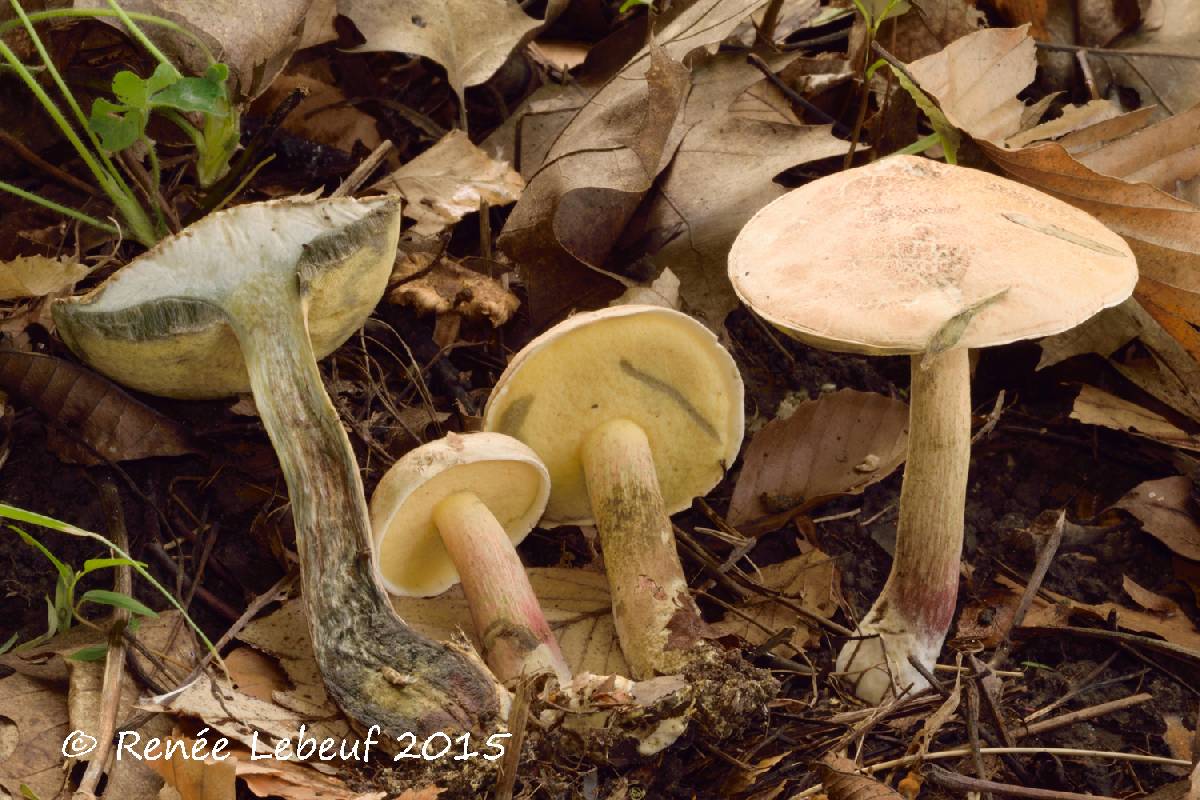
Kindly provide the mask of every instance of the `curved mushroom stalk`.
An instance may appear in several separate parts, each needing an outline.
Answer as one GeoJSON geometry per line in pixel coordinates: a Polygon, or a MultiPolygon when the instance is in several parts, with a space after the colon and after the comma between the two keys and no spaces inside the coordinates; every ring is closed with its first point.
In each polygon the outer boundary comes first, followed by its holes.
{"type": "Polygon", "coordinates": [[[372,566],[370,521],[352,448],[323,387],[315,356],[332,351],[363,323],[383,292],[394,256],[399,229],[399,204],[392,200],[361,201],[341,199],[311,203],[279,202],[244,205],[209,216],[130,263],[92,293],[55,306],[54,315],[63,338],[77,354],[110,377],[144,391],[172,397],[218,397],[250,387],[282,467],[292,504],[306,607],[316,660],[332,697],[362,728],[380,725],[385,743],[409,730],[422,735],[441,730],[489,730],[500,716],[501,690],[472,652],[423,638],[395,616],[372,566]]]}
{"type": "Polygon", "coordinates": [[[495,433],[452,434],[409,451],[388,470],[370,499],[378,568],[385,587],[397,596],[435,596],[461,582],[487,663],[504,684],[524,675],[553,673],[562,685],[571,675],[515,548],[528,535],[545,508],[550,491],[550,477],[536,453],[517,440],[495,433]]]}
{"type": "Polygon", "coordinates": [[[434,508],[434,520],[447,550],[458,569],[475,628],[481,640],[487,662],[503,684],[522,676],[546,673],[553,674],[562,684],[570,680],[570,671],[517,554],[502,525],[478,496],[470,492],[460,492],[445,499],[434,508]]]}
{"type": "Polygon", "coordinates": [[[887,697],[927,689],[929,681],[911,664],[912,659],[928,669],[933,665],[948,633],[956,605],[970,449],[970,378],[968,349],[959,348],[934,356],[924,369],[921,357],[913,356],[908,453],[901,492],[895,555],[886,585],[855,633],[867,638],[851,640],[841,649],[835,665],[861,699],[877,704],[887,697]]]}

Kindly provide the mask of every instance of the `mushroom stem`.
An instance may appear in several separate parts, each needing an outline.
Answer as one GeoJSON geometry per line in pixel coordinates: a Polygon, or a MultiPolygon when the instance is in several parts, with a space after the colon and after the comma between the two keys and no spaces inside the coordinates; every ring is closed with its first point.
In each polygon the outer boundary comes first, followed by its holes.
{"type": "Polygon", "coordinates": [[[909,662],[910,655],[931,671],[948,631],[955,610],[962,548],[967,476],[970,457],[970,376],[968,348],[955,348],[932,357],[925,365],[921,355],[913,356],[908,452],[902,485],[895,556],[885,587],[859,626],[858,633],[876,638],[849,641],[838,656],[837,669],[848,674],[859,697],[876,704],[890,693],[898,694],[911,685],[913,692],[927,687],[927,681],[909,662]]]}
{"type": "Polygon", "coordinates": [[[548,624],[522,564],[504,528],[484,502],[472,492],[459,492],[441,501],[433,510],[433,520],[460,578],[476,630],[482,642],[487,663],[502,683],[528,674],[551,673],[563,684],[570,680],[570,672],[555,637],[548,624]]]}
{"type": "Polygon", "coordinates": [[[372,566],[371,534],[363,487],[350,443],[324,388],[307,329],[307,313],[299,282],[293,278],[282,285],[263,285],[229,299],[224,310],[239,340],[259,414],[277,453],[289,491],[310,628],[317,663],[333,699],[365,729],[378,723],[385,741],[411,730],[420,737],[441,730],[485,730],[495,725],[500,713],[498,687],[482,665],[466,650],[436,643],[417,634],[395,615],[372,566]]]}
{"type": "Polygon", "coordinates": [[[623,418],[602,423],[585,438],[581,454],[589,498],[600,538],[612,595],[614,622],[623,651],[636,679],[679,672],[702,637],[704,624],[688,588],[676,547],[671,521],[665,509],[652,452],[645,432],[635,423],[623,418]]]}

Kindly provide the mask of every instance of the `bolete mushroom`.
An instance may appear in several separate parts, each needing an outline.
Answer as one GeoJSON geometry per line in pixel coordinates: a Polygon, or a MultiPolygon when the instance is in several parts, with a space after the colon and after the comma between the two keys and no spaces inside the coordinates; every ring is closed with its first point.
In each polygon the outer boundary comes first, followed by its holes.
{"type": "Polygon", "coordinates": [[[179,398],[218,397],[249,388],[277,453],[289,492],[315,659],[333,699],[361,726],[381,725],[385,741],[408,731],[424,735],[440,730],[487,730],[500,713],[500,689],[471,650],[422,638],[395,615],[373,567],[368,511],[353,451],[325,390],[315,357],[332,351],[362,324],[383,293],[396,252],[401,212],[397,200],[341,198],[311,202],[279,201],[244,205],[209,215],[129,263],[91,293],[55,305],[53,314],[63,339],[85,362],[118,381],[148,393],[179,398]]]}
{"type": "Polygon", "coordinates": [[[552,489],[542,525],[595,524],[598,530],[613,599],[614,622],[622,648],[636,678],[679,672],[703,640],[704,624],[687,585],[678,555],[670,517],[716,485],[739,449],[743,433],[743,385],[732,358],[704,326],[681,312],[655,306],[627,305],[574,315],[536,338],[515,356],[498,382],[485,410],[484,429],[505,433],[526,443],[540,456],[549,471],[552,489]]]}
{"type": "Polygon", "coordinates": [[[757,314],[800,341],[835,352],[911,356],[910,427],[893,566],[884,588],[857,628],[863,639],[850,640],[838,655],[837,669],[850,677],[860,698],[872,702],[928,685],[909,658],[932,670],[956,608],[970,449],[971,404],[968,350],[1059,333],[1128,298],[1137,279],[1137,267],[1126,242],[1091,216],[1041,192],[990,173],[899,155],[819,179],[782,196],[759,211],[743,228],[729,253],[729,274],[738,297],[757,314]]]}
{"type": "Polygon", "coordinates": [[[409,451],[387,471],[371,498],[370,509],[377,556],[376,561],[385,587],[396,596],[436,596],[461,581],[476,631],[491,670],[504,683],[528,674],[551,673],[565,684],[571,675],[515,548],[540,519],[550,492],[550,477],[533,450],[509,436],[495,433],[452,434],[409,451]]]}

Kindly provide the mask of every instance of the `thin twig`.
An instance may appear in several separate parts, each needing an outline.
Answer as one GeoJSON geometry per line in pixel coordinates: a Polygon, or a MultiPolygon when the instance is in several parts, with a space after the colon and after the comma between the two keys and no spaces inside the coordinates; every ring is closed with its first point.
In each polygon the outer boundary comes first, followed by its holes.
{"type": "Polygon", "coordinates": [[[1126,50],[1070,44],[1035,41],[1036,46],[1045,50],[1061,52],[1071,52],[1082,51],[1090,54],[1126,57],[1150,57],[1174,59],[1193,61],[1200,61],[1200,54],[1175,51],[1158,51],[1126,50]]]}
{"type": "Polygon", "coordinates": [[[1113,712],[1148,702],[1154,698],[1150,693],[1140,693],[1134,695],[1103,703],[1048,719],[1027,726],[1024,731],[1018,733],[1016,738],[1038,735],[1082,721],[1105,715],[1113,712]]]}
{"type": "Polygon", "coordinates": [[[972,778],[934,765],[927,768],[926,777],[934,783],[948,789],[972,792],[993,792],[1016,798],[1024,798],[1028,800],[1117,800],[1114,798],[1094,795],[1037,788],[997,782],[979,778],[972,778]]]}
{"type": "Polygon", "coordinates": [[[809,101],[793,89],[775,73],[765,61],[756,54],[751,54],[747,56],[747,62],[756,68],[778,89],[791,101],[802,108],[822,123],[831,125],[836,136],[848,136],[850,132],[845,126],[835,118],[809,101]]]}
{"type": "Polygon", "coordinates": [[[508,729],[512,736],[500,765],[494,800],[512,800],[516,780],[528,721],[532,690],[532,681],[523,678],[516,687],[509,716],[508,729]]]}
{"type": "Polygon", "coordinates": [[[1035,566],[1015,611],[1004,634],[1001,645],[997,648],[989,662],[988,667],[993,669],[1002,665],[1007,658],[1012,646],[1011,635],[1021,624],[1041,587],[1053,559],[1057,552],[1062,540],[1065,520],[1065,510],[1061,510],[1039,550],[1035,566]]]}
{"type": "Polygon", "coordinates": [[[395,147],[390,140],[385,139],[370,153],[330,195],[330,197],[343,197],[352,196],[374,172],[395,147]]]}

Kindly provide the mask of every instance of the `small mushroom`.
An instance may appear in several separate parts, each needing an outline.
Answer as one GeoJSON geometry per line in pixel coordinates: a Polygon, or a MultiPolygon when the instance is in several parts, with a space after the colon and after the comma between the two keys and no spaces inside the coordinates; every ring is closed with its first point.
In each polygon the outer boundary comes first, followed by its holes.
{"type": "Polygon", "coordinates": [[[1135,261],[1125,241],[1089,215],[1041,192],[985,172],[899,155],[816,180],[768,204],[745,225],[730,251],[729,274],[736,293],[754,312],[797,339],[828,350],[869,355],[911,356],[910,428],[893,566],[883,591],[857,627],[863,638],[848,642],[837,658],[837,669],[854,680],[857,696],[872,703],[928,684],[909,658],[932,670],[956,608],[970,449],[971,404],[968,350],[1059,333],[1128,298],[1138,277],[1135,261]]]}
{"type": "Polygon", "coordinates": [[[679,672],[703,642],[704,625],[687,585],[678,556],[669,514],[678,512],[716,485],[739,449],[743,433],[743,385],[733,360],[707,329],[687,315],[657,306],[629,305],[578,314],[548,330],[518,353],[500,378],[485,410],[484,429],[505,433],[527,443],[547,465],[552,488],[542,525],[596,524],[613,598],[614,622],[621,645],[635,678],[679,672]]]}
{"type": "Polygon", "coordinates": [[[540,519],[550,492],[550,477],[535,453],[519,441],[499,433],[452,434],[409,451],[388,470],[371,498],[370,509],[379,569],[385,587],[395,595],[425,597],[441,594],[460,580],[488,664],[502,682],[537,673],[552,673],[564,684],[571,675],[515,548],[540,519]]]}
{"type": "Polygon", "coordinates": [[[350,444],[324,388],[316,358],[333,350],[364,322],[384,291],[395,255],[401,216],[396,200],[343,198],[310,202],[280,201],[243,205],[208,216],[132,261],[90,294],[55,304],[54,317],[61,335],[74,352],[104,374],[142,391],[177,398],[219,397],[251,388],[263,423],[279,457],[291,501],[306,606],[316,661],[334,700],[365,728],[377,723],[391,740],[407,731],[486,730],[500,715],[500,688],[469,649],[433,642],[417,634],[396,616],[373,568],[370,527],[362,483],[350,444]]]}

